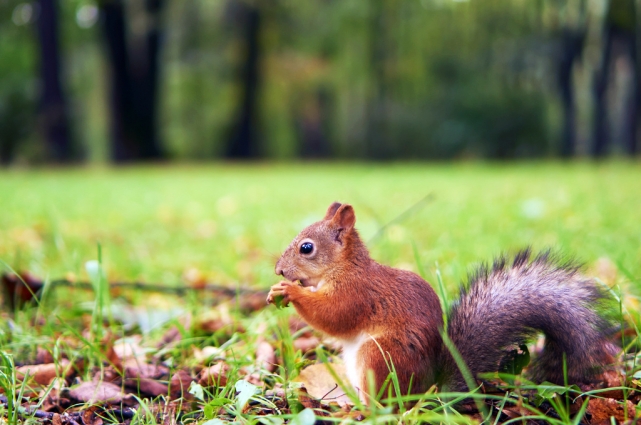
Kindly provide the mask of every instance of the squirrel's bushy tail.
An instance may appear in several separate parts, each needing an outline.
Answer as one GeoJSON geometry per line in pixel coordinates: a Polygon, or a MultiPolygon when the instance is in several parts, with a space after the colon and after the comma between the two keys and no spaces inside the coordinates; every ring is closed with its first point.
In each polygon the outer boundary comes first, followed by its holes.
{"type": "MultiPolygon", "coordinates": [[[[471,277],[469,287],[463,289],[460,299],[451,309],[448,320],[448,334],[475,378],[480,373],[497,371],[500,363],[508,351],[517,347],[536,334],[543,333],[546,339],[543,353],[535,359],[529,370],[529,377],[537,382],[547,381],[564,384],[564,358],[567,366],[567,378],[569,383],[585,382],[600,369],[613,361],[614,347],[608,340],[607,336],[613,328],[605,313],[613,307],[613,298],[596,282],[581,276],[577,271],[577,267],[569,264],[562,264],[546,253],[533,257],[528,249],[517,254],[511,262],[504,258],[497,259],[491,269],[483,267],[471,277]]],[[[442,361],[443,369],[443,382],[450,390],[465,390],[467,387],[452,357],[445,348],[442,361]]]]}

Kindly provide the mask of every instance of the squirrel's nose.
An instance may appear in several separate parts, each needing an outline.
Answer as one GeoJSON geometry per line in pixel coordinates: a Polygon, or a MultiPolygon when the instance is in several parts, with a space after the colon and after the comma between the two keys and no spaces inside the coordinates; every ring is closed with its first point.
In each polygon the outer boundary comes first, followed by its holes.
{"type": "Polygon", "coordinates": [[[283,276],[283,270],[277,262],[275,269],[275,274],[283,276]]]}

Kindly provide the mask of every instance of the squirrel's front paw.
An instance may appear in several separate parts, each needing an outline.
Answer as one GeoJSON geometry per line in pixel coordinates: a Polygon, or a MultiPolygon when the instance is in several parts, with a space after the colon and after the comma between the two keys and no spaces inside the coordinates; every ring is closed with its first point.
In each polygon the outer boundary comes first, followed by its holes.
{"type": "Polygon", "coordinates": [[[277,284],[272,286],[266,300],[268,304],[272,303],[278,307],[285,307],[289,304],[290,300],[288,294],[287,295],[288,290],[292,285],[292,283],[287,281],[282,281],[277,284]]]}

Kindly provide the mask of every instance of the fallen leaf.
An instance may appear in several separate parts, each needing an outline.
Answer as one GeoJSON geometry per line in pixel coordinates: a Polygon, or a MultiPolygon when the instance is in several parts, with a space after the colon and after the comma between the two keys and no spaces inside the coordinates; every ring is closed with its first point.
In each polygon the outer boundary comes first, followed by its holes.
{"type": "Polygon", "coordinates": [[[182,334],[177,326],[173,326],[167,330],[163,336],[158,344],[157,348],[161,348],[165,347],[170,344],[178,342],[182,339],[182,334]]]}
{"type": "Polygon", "coordinates": [[[614,417],[617,421],[622,422],[627,419],[629,420],[635,418],[635,404],[626,399],[625,404],[614,399],[608,398],[603,399],[591,398],[588,403],[587,413],[591,415],[592,419],[591,424],[610,424],[610,417],[614,417]],[[627,418],[626,415],[626,406],[627,408],[627,418]]]}
{"type": "Polygon", "coordinates": [[[310,395],[305,387],[303,387],[296,390],[297,398],[298,402],[299,402],[306,408],[313,409],[317,409],[321,407],[321,403],[317,398],[310,396],[310,395]]]}
{"type": "MultiPolygon", "coordinates": [[[[298,377],[293,380],[303,383],[308,393],[312,396],[326,403],[333,401],[337,401],[339,405],[348,404],[353,404],[349,398],[334,379],[328,369],[326,364],[320,363],[308,367],[302,370],[298,377]]],[[[350,385],[347,380],[344,366],[340,364],[331,364],[331,367],[346,386],[350,385]]]]}
{"type": "Polygon", "coordinates": [[[123,361],[131,359],[135,359],[144,364],[146,357],[146,349],[140,346],[140,343],[142,339],[142,335],[135,335],[130,337],[124,338],[117,341],[113,344],[113,349],[116,355],[123,361]]]}
{"type": "Polygon", "coordinates": [[[84,382],[73,388],[63,390],[64,394],[75,401],[86,403],[106,402],[113,403],[118,403],[123,400],[124,394],[120,391],[120,387],[112,383],[106,382],[93,381],[89,382],[84,382]]]}
{"type": "MultiPolygon", "coordinates": [[[[625,386],[625,377],[619,372],[615,370],[608,370],[601,373],[601,378],[607,388],[620,387],[625,386]]],[[[599,396],[606,398],[623,399],[624,395],[623,390],[620,389],[616,390],[611,390],[599,393],[599,396]]]]}
{"type": "Polygon", "coordinates": [[[271,344],[266,341],[262,341],[257,345],[256,352],[256,364],[261,368],[270,372],[274,372],[276,365],[276,360],[275,351],[271,344]]]}
{"type": "Polygon", "coordinates": [[[166,366],[155,364],[151,364],[144,362],[139,362],[136,358],[132,358],[125,361],[123,365],[125,373],[125,377],[130,378],[166,379],[169,377],[169,370],[166,366]]]}
{"type": "Polygon", "coordinates": [[[11,273],[4,273],[1,280],[3,288],[4,295],[2,299],[7,305],[9,311],[12,311],[20,307],[27,302],[38,296],[43,286],[43,282],[29,272],[25,271],[18,274],[11,273]]]}
{"type": "Polygon", "coordinates": [[[173,399],[177,399],[181,398],[189,400],[193,400],[193,395],[189,393],[189,389],[192,382],[196,380],[192,378],[192,377],[187,371],[183,370],[177,370],[171,378],[169,388],[170,397],[173,399]]]}
{"type": "Polygon", "coordinates": [[[517,405],[513,406],[506,406],[500,411],[504,414],[509,418],[512,419],[520,418],[521,417],[530,415],[531,413],[529,410],[521,406],[517,405]]]}
{"type": "Polygon", "coordinates": [[[82,423],[85,425],[103,425],[103,420],[98,413],[101,409],[97,406],[90,406],[82,412],[82,423]]]}
{"type": "Polygon", "coordinates": [[[211,346],[207,346],[200,349],[193,347],[193,356],[195,360],[199,363],[208,363],[212,359],[218,357],[224,357],[225,352],[218,347],[211,346]]]}
{"type": "Polygon", "coordinates": [[[69,361],[65,359],[61,359],[58,364],[52,363],[33,365],[27,365],[16,368],[16,376],[19,380],[23,380],[27,375],[37,383],[44,386],[50,384],[55,377],[60,376],[66,376],[70,370],[70,365],[69,361]]]}
{"type": "Polygon", "coordinates": [[[169,394],[168,385],[160,382],[156,380],[148,378],[129,378],[125,379],[124,383],[127,388],[143,395],[144,396],[156,397],[161,395],[165,395],[169,394]]]}
{"type": "Polygon", "coordinates": [[[235,388],[237,392],[236,403],[236,408],[240,411],[244,410],[250,398],[256,394],[259,390],[256,386],[244,380],[240,380],[235,383],[235,388]]]}
{"type": "Polygon", "coordinates": [[[62,425],[62,419],[60,414],[56,413],[52,416],[52,417],[51,421],[53,425],[62,425]]]}
{"type": "Polygon", "coordinates": [[[207,283],[207,278],[203,272],[196,268],[192,267],[184,271],[183,276],[184,281],[193,289],[201,289],[205,287],[207,283]]]}
{"type": "Polygon", "coordinates": [[[217,386],[221,387],[227,385],[227,380],[226,373],[231,367],[225,363],[221,361],[216,364],[202,370],[200,376],[198,383],[204,387],[217,386]]]}
{"type": "Polygon", "coordinates": [[[47,350],[41,347],[37,347],[36,360],[36,364],[39,364],[54,363],[54,359],[52,354],[47,350]]]}
{"type": "Polygon", "coordinates": [[[314,350],[317,348],[320,343],[319,337],[314,336],[308,337],[302,337],[298,338],[293,341],[293,346],[295,350],[299,350],[303,352],[303,353],[314,350]]]}

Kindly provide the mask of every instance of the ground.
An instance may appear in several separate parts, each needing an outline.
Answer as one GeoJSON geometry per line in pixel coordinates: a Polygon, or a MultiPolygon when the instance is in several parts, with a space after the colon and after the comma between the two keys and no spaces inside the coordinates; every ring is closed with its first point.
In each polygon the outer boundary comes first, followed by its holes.
{"type": "MultiPolygon", "coordinates": [[[[280,310],[264,304],[265,291],[278,280],[272,271],[276,258],[303,226],[321,218],[328,205],[336,200],[354,205],[358,227],[374,258],[388,265],[414,270],[436,285],[441,278],[450,301],[473,266],[498,254],[531,245],[536,250],[549,248],[584,262],[585,272],[597,277],[620,294],[632,349],[641,283],[641,196],[641,163],[618,162],[586,163],[324,164],[225,164],[0,171],[0,258],[7,289],[16,272],[42,290],[36,300],[12,303],[17,294],[2,296],[6,307],[0,325],[0,392],[5,394],[0,410],[7,421],[29,420],[95,423],[98,414],[110,414],[111,422],[191,420],[262,421],[280,422],[306,407],[320,407],[292,381],[306,365],[337,356],[337,347],[297,321],[291,308],[280,310]],[[126,286],[135,282],[143,283],[145,288],[126,286]]],[[[549,421],[569,422],[578,415],[592,422],[634,416],[635,380],[623,382],[629,388],[585,404],[587,397],[556,388],[522,389],[496,399],[508,407],[496,420],[505,421],[523,414],[547,416],[549,421]],[[509,402],[523,396],[531,404],[509,402]]],[[[438,395],[431,394],[407,413],[388,408],[385,402],[376,408],[325,406],[326,411],[345,420],[362,417],[369,421],[432,421],[465,422],[479,417],[476,412],[457,417],[438,395]]],[[[610,376],[607,386],[615,386],[617,377],[610,376]]],[[[304,412],[295,421],[311,421],[304,412]]]]}

